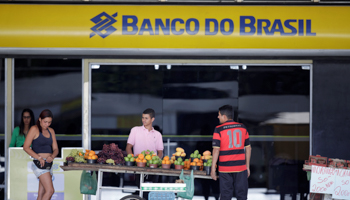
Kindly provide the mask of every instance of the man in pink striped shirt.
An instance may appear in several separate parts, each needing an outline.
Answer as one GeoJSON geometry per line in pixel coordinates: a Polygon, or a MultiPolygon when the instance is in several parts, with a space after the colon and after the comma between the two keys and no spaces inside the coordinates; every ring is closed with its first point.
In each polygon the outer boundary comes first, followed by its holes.
{"type": "Polygon", "coordinates": [[[127,141],[126,151],[129,155],[130,154],[134,153],[135,156],[141,153],[142,151],[149,150],[155,152],[161,159],[163,156],[163,149],[164,149],[162,136],[160,132],[156,131],[153,127],[152,124],[155,118],[155,113],[153,109],[149,108],[143,112],[142,116],[142,120],[143,126],[137,126],[132,128],[130,132],[129,137],[127,141]]]}

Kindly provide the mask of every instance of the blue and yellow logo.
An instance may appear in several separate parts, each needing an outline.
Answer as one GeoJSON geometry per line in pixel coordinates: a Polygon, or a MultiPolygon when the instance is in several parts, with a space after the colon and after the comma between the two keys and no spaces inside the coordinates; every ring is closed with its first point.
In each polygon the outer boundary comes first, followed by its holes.
{"type": "Polygon", "coordinates": [[[90,35],[90,38],[96,35],[96,34],[102,37],[103,38],[105,38],[117,30],[116,28],[111,25],[118,21],[114,19],[118,14],[117,12],[115,13],[111,16],[106,13],[107,12],[103,12],[98,15],[94,17],[91,19],[90,20],[96,24],[96,25],[91,28],[92,32],[93,31],[90,35]]]}

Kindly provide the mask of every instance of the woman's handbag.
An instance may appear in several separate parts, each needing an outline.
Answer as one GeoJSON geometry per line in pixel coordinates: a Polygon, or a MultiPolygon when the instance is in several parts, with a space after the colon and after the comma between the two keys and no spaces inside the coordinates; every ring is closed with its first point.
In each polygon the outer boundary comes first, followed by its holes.
{"type": "Polygon", "coordinates": [[[80,190],[81,194],[83,194],[96,195],[97,187],[97,181],[96,174],[95,170],[91,176],[91,174],[90,172],[86,172],[84,169],[81,175],[80,186],[80,190]]]}
{"type": "Polygon", "coordinates": [[[41,164],[39,160],[33,160],[33,163],[38,167],[36,168],[50,170],[53,164],[53,162],[50,163],[46,162],[45,163],[43,167],[41,167],[41,164]]]}

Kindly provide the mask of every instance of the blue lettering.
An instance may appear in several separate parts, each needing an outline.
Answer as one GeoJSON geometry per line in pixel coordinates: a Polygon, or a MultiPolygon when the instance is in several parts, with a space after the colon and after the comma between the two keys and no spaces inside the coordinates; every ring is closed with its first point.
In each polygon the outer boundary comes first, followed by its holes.
{"type": "Polygon", "coordinates": [[[290,20],[287,20],[284,22],[284,26],[292,31],[289,33],[284,33],[280,35],[283,35],[290,36],[298,34],[297,33],[297,29],[289,23],[294,23],[298,21],[296,20],[288,19],[290,20]]]}
{"type": "Polygon", "coordinates": [[[138,18],[136,16],[132,15],[124,15],[122,19],[123,24],[122,27],[122,34],[125,35],[134,35],[138,32],[138,28],[136,24],[137,24],[138,20],[138,18]],[[129,26],[130,27],[133,29],[130,31],[128,31],[129,26]],[[129,20],[130,19],[133,21],[129,22],[129,20]]]}
{"type": "Polygon", "coordinates": [[[155,19],[155,34],[158,35],[159,35],[159,28],[161,28],[165,36],[166,35],[170,35],[170,19],[166,19],[165,21],[166,25],[165,26],[162,20],[163,19],[157,19],[159,18],[155,19]]]}
{"type": "Polygon", "coordinates": [[[194,18],[191,18],[187,20],[186,23],[186,32],[190,35],[194,35],[198,33],[199,29],[199,22],[198,20],[194,18]],[[191,31],[191,26],[190,28],[191,22],[195,22],[194,23],[195,26],[193,31],[191,31]]]}
{"type": "Polygon", "coordinates": [[[139,35],[143,35],[143,32],[148,31],[150,35],[154,35],[154,34],[153,30],[152,25],[149,19],[144,19],[140,29],[139,35]]]}
{"type": "Polygon", "coordinates": [[[208,18],[209,19],[205,19],[205,35],[216,35],[218,32],[218,21],[216,19],[208,18]],[[214,25],[214,30],[211,32],[210,30],[211,26],[209,26],[213,23],[214,25]]]}
{"type": "Polygon", "coordinates": [[[311,30],[311,20],[306,20],[306,35],[309,36],[316,36],[316,33],[312,33],[311,30]]]}
{"type": "Polygon", "coordinates": [[[223,35],[231,35],[233,33],[234,29],[234,23],[231,19],[225,18],[227,19],[223,19],[220,23],[220,30],[223,35]],[[228,22],[229,28],[229,29],[227,32],[225,29],[225,23],[228,22]]]}
{"type": "Polygon", "coordinates": [[[269,30],[269,28],[271,25],[271,24],[270,20],[266,19],[258,19],[257,22],[257,35],[262,35],[262,31],[263,29],[266,35],[272,35],[269,30]],[[264,22],[265,26],[263,24],[264,22]]]}
{"type": "Polygon", "coordinates": [[[298,20],[299,22],[299,34],[297,35],[302,36],[304,35],[304,20],[298,20]]]}
{"type": "Polygon", "coordinates": [[[254,25],[256,20],[255,19],[253,16],[241,16],[240,19],[240,35],[254,35],[256,31],[256,29],[254,25]],[[248,32],[245,31],[246,28],[250,28],[250,31],[248,32]],[[249,20],[249,22],[246,22],[246,20],[249,20]]]}
{"type": "Polygon", "coordinates": [[[184,33],[184,29],[179,29],[177,32],[176,27],[176,23],[179,22],[180,24],[184,24],[184,20],[183,20],[179,18],[175,18],[171,23],[171,30],[174,35],[180,35],[184,33]]]}
{"type": "Polygon", "coordinates": [[[273,24],[270,32],[273,34],[276,32],[280,32],[282,36],[284,32],[284,31],[281,21],[282,20],[276,19],[273,24]]]}

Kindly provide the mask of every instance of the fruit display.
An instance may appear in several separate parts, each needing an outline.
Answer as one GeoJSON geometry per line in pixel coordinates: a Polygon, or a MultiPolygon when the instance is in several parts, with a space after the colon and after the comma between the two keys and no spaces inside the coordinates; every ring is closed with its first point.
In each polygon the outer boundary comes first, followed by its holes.
{"type": "Polygon", "coordinates": [[[212,158],[211,153],[209,150],[205,150],[207,151],[204,151],[202,155],[203,155],[202,158],[204,160],[208,160],[212,158]]]}
{"type": "Polygon", "coordinates": [[[152,155],[151,159],[149,160],[147,160],[147,166],[149,166],[153,168],[156,168],[162,164],[162,162],[158,156],[156,155],[152,155]]]}
{"type": "Polygon", "coordinates": [[[190,166],[197,166],[202,167],[203,165],[203,160],[202,159],[194,158],[190,164],[190,166]]]}
{"type": "Polygon", "coordinates": [[[180,156],[178,159],[174,161],[174,165],[180,165],[184,166],[184,162],[182,158],[180,156]]]}
{"type": "Polygon", "coordinates": [[[191,159],[185,159],[184,164],[184,170],[189,170],[190,168],[191,159]]]}
{"type": "Polygon", "coordinates": [[[93,160],[97,160],[98,158],[98,157],[95,152],[96,151],[86,149],[85,151],[86,151],[84,155],[85,160],[86,159],[93,160]]]}
{"type": "Polygon", "coordinates": [[[125,158],[124,156],[124,160],[127,162],[135,162],[135,159],[133,154],[128,154],[125,158]]]}
{"type": "Polygon", "coordinates": [[[72,157],[74,158],[74,162],[84,163],[88,162],[84,159],[84,155],[83,152],[76,149],[72,149],[68,156],[66,157],[72,157]]]}
{"type": "Polygon", "coordinates": [[[186,157],[186,154],[183,148],[179,147],[178,148],[177,146],[176,151],[173,155],[173,156],[186,157]]]}
{"type": "Polygon", "coordinates": [[[140,153],[142,154],[138,154],[137,158],[134,160],[138,163],[146,163],[147,161],[144,156],[144,154],[140,153]]]}
{"type": "Polygon", "coordinates": [[[191,152],[190,157],[192,160],[196,158],[201,159],[201,153],[200,155],[198,150],[195,150],[194,153],[192,153],[191,152]]]}
{"type": "Polygon", "coordinates": [[[115,165],[115,161],[112,159],[107,159],[106,162],[107,164],[111,164],[115,165]]]}
{"type": "Polygon", "coordinates": [[[126,152],[118,148],[118,145],[114,144],[116,143],[114,143],[108,144],[104,144],[103,147],[102,151],[101,151],[97,154],[98,158],[97,162],[102,163],[104,163],[108,160],[106,159],[110,159],[114,160],[115,164],[122,165],[125,163],[124,157],[126,156],[126,152]]]}
{"type": "Polygon", "coordinates": [[[203,165],[204,167],[208,166],[212,166],[212,158],[211,158],[206,161],[208,162],[204,162],[203,165]]]}
{"type": "Polygon", "coordinates": [[[170,169],[171,165],[170,159],[169,156],[164,156],[163,160],[161,161],[162,165],[162,168],[169,169],[170,169]]]}

